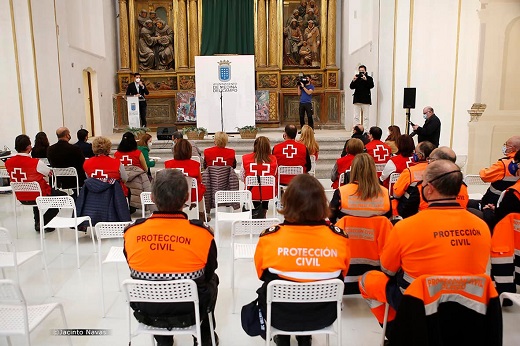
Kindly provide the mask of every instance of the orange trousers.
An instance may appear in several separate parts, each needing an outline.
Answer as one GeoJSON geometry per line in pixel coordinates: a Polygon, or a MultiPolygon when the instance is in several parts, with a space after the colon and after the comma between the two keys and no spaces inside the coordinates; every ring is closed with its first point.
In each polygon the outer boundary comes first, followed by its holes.
{"type": "MultiPolygon", "coordinates": [[[[362,297],[366,300],[372,312],[375,316],[380,324],[383,324],[384,318],[385,306],[387,302],[386,287],[389,280],[388,276],[382,272],[373,270],[365,273],[359,280],[359,286],[362,297]]],[[[395,309],[390,306],[388,316],[388,322],[393,321],[396,313],[395,309]]]]}

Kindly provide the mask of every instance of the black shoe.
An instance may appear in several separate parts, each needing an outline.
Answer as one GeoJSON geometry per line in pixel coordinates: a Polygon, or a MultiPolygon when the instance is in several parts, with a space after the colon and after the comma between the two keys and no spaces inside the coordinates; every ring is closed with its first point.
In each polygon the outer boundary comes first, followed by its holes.
{"type": "MultiPolygon", "coordinates": [[[[45,233],[50,233],[55,231],[55,228],[45,228],[45,233]]],[[[38,228],[35,228],[36,232],[40,232],[40,229],[38,225],[38,228]]]]}
{"type": "Polygon", "coordinates": [[[312,344],[312,336],[308,335],[303,335],[301,336],[296,336],[296,340],[298,341],[298,346],[311,346],[312,344]]]}
{"type": "Polygon", "coordinates": [[[290,346],[290,335],[275,335],[273,338],[273,340],[277,346],[290,346]]]}
{"type": "Polygon", "coordinates": [[[79,226],[78,229],[79,232],[82,232],[87,233],[88,227],[86,226],[79,226]]]}
{"type": "MultiPolygon", "coordinates": [[[[211,337],[210,339],[202,342],[202,346],[212,346],[212,344],[211,337]]],[[[219,344],[219,338],[216,332],[214,332],[215,340],[215,345],[218,346],[219,344]]],[[[193,344],[194,346],[198,346],[199,345],[196,337],[193,336],[193,344]]]]}

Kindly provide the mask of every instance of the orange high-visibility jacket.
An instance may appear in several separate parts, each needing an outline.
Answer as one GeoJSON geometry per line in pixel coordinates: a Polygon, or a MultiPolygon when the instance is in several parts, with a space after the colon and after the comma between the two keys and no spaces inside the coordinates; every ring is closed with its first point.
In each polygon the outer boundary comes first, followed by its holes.
{"type": "Polygon", "coordinates": [[[516,293],[516,285],[520,285],[520,213],[511,213],[498,222],[494,229],[491,245],[491,276],[495,282],[498,293],[507,292],[516,293]]]}

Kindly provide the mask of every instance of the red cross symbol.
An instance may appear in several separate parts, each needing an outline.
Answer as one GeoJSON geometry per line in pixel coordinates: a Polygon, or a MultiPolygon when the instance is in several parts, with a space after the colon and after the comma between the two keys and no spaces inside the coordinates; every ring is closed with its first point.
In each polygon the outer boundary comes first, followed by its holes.
{"type": "Polygon", "coordinates": [[[216,157],[216,159],[212,161],[213,166],[214,165],[221,166],[225,166],[227,165],[226,161],[224,161],[223,157],[216,157]]]}
{"type": "Polygon", "coordinates": [[[270,168],[269,164],[263,163],[251,163],[250,166],[250,170],[253,174],[255,171],[257,176],[264,176],[264,173],[269,173],[270,168]]]}
{"type": "Polygon", "coordinates": [[[97,168],[93,174],[91,174],[92,179],[93,178],[100,179],[106,179],[108,178],[108,174],[105,174],[103,170],[98,169],[97,168]]]}
{"type": "Polygon", "coordinates": [[[411,164],[415,161],[413,161],[413,156],[410,156],[406,162],[406,167],[408,168],[410,165],[411,164]]]}
{"type": "Polygon", "coordinates": [[[21,170],[21,168],[14,168],[14,170],[11,174],[11,180],[14,182],[23,182],[27,180],[27,176],[26,173],[21,170]]]}
{"type": "Polygon", "coordinates": [[[382,145],[378,144],[380,145],[376,145],[375,149],[373,150],[373,154],[375,159],[377,163],[385,163],[390,157],[390,152],[387,148],[382,145]]]}
{"type": "Polygon", "coordinates": [[[294,157],[296,155],[297,151],[297,150],[292,144],[288,144],[282,151],[286,158],[290,159],[294,157]]]}
{"type": "Polygon", "coordinates": [[[124,155],[120,160],[123,165],[124,166],[128,166],[132,165],[132,161],[128,155],[124,155]]]}
{"type": "Polygon", "coordinates": [[[188,175],[184,170],[184,168],[173,168],[180,171],[186,176],[188,176],[188,175]]]}

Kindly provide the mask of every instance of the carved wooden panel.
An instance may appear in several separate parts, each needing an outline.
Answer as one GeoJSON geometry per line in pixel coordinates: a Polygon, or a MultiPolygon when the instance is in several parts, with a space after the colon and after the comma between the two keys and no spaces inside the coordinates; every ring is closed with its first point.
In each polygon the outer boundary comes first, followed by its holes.
{"type": "Polygon", "coordinates": [[[331,88],[338,88],[338,76],[336,72],[329,72],[328,75],[328,87],[331,88]]]}
{"type": "Polygon", "coordinates": [[[195,89],[195,76],[193,75],[179,75],[179,89],[182,90],[191,90],[195,89]]]}
{"type": "Polygon", "coordinates": [[[270,92],[269,97],[269,121],[280,121],[278,111],[278,93],[276,92],[270,92]]]}
{"type": "Polygon", "coordinates": [[[170,98],[152,99],[147,99],[147,116],[148,124],[172,124],[176,122],[175,101],[175,97],[168,97],[170,98]]]}
{"type": "Polygon", "coordinates": [[[326,94],[327,108],[328,122],[331,123],[338,123],[340,122],[339,117],[341,106],[341,101],[339,92],[334,94],[326,94]]]}
{"type": "Polygon", "coordinates": [[[259,74],[258,77],[258,88],[278,88],[278,76],[277,72],[272,74],[259,74]]]}
{"type": "MultiPolygon", "coordinates": [[[[283,116],[281,120],[284,123],[288,123],[299,124],[299,95],[283,95],[283,116]]],[[[313,111],[313,117],[315,124],[321,124],[321,104],[323,95],[315,94],[312,99],[313,111]]]]}
{"type": "MultiPolygon", "coordinates": [[[[287,74],[283,73],[282,75],[281,73],[281,87],[284,88],[296,88],[296,83],[299,77],[298,73],[287,74]]],[[[321,73],[313,73],[309,75],[312,77],[312,82],[315,87],[323,87],[323,74],[321,73]]]]}

